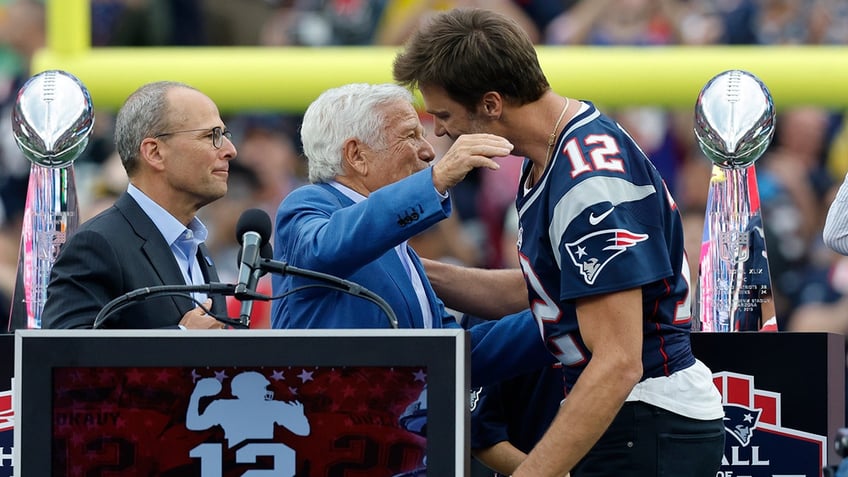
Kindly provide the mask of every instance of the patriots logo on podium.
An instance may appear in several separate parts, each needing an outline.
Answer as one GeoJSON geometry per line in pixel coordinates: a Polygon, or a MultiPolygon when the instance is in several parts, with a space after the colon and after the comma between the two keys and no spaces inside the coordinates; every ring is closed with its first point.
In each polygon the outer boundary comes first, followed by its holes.
{"type": "Polygon", "coordinates": [[[576,241],[566,244],[566,249],[574,265],[579,268],[581,274],[587,284],[593,285],[603,268],[614,258],[622,253],[627,249],[634,246],[638,243],[648,239],[649,235],[636,233],[623,229],[607,229],[585,235],[576,241]]]}
{"type": "Polygon", "coordinates": [[[754,477],[772,477],[778,475],[807,476],[822,475],[823,468],[827,465],[826,437],[785,427],[781,423],[781,393],[756,389],[753,376],[729,372],[713,373],[713,382],[721,393],[725,414],[724,422],[726,431],[725,450],[719,475],[742,475],[754,477]]]}
{"type": "Polygon", "coordinates": [[[751,409],[746,407],[729,404],[724,406],[725,414],[724,420],[725,426],[725,430],[738,441],[741,445],[745,446],[749,445],[754,429],[757,426],[762,410],[758,409],[751,409]]]}

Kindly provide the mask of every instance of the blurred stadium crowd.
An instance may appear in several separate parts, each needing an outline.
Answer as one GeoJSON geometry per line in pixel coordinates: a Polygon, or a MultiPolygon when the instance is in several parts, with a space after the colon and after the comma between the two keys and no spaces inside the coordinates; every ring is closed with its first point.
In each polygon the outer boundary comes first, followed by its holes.
{"type": "MultiPolygon", "coordinates": [[[[92,46],[256,46],[397,45],[434,11],[463,6],[487,7],[510,15],[520,22],[539,45],[723,45],[848,44],[848,3],[843,0],[233,0],[91,0],[92,46]]],[[[818,107],[781,108],[778,100],[777,132],[768,151],[757,163],[757,176],[778,317],[786,330],[829,331],[848,335],[848,258],[827,250],[820,241],[823,222],[833,195],[848,171],[848,130],[843,111],[818,107]]],[[[209,249],[214,253],[222,281],[233,281],[237,272],[235,224],[242,210],[259,206],[272,216],[285,195],[306,181],[305,162],[298,143],[299,116],[245,111],[225,117],[240,154],[231,165],[228,196],[204,208],[201,218],[210,230],[209,249]]],[[[10,120],[17,90],[28,77],[31,54],[45,46],[44,1],[0,0],[0,313],[7,313],[17,265],[21,221],[30,165],[14,143],[10,120]]],[[[513,203],[521,160],[507,157],[499,171],[477,170],[452,192],[455,215],[410,243],[421,256],[486,267],[516,266],[513,203]]],[[[662,173],[683,213],[695,277],[711,166],[696,145],[692,129],[692,109],[671,110],[649,107],[610,109],[598,104],[628,129],[662,173]]],[[[84,155],[73,163],[82,221],[103,209],[126,188],[126,177],[112,144],[113,111],[96,111],[96,128],[84,155]]],[[[443,138],[430,137],[438,153],[448,147],[443,138]]]]}

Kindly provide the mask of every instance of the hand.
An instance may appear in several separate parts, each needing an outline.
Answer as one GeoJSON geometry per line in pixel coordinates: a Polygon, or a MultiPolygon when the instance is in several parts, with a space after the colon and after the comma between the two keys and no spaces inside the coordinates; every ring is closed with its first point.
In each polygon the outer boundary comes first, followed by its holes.
{"type": "Polygon", "coordinates": [[[221,391],[222,387],[221,383],[215,378],[210,377],[199,380],[195,386],[194,393],[203,396],[209,396],[218,394],[221,391]]]}
{"type": "Polygon", "coordinates": [[[433,167],[432,175],[434,185],[439,192],[443,194],[449,189],[459,183],[473,168],[484,167],[495,170],[501,166],[491,157],[501,157],[509,155],[513,148],[512,144],[504,138],[490,134],[464,134],[459,137],[445,154],[433,167]]]}
{"type": "MultiPolygon", "coordinates": [[[[198,306],[187,312],[182,318],[179,324],[183,326],[187,329],[222,329],[226,326],[221,322],[206,313],[202,307],[198,306]]],[[[212,305],[212,299],[208,299],[202,304],[206,309],[210,309],[212,305]]]]}

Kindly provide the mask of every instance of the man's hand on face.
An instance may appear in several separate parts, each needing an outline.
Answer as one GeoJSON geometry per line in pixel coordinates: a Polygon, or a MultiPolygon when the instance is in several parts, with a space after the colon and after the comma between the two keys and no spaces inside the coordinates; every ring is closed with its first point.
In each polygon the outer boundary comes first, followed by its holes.
{"type": "Polygon", "coordinates": [[[492,157],[501,157],[509,155],[513,148],[512,144],[504,138],[490,134],[480,133],[482,134],[466,134],[459,136],[451,147],[433,167],[433,183],[437,190],[443,194],[464,179],[467,174],[474,168],[484,167],[495,170],[501,166],[492,157]]]}

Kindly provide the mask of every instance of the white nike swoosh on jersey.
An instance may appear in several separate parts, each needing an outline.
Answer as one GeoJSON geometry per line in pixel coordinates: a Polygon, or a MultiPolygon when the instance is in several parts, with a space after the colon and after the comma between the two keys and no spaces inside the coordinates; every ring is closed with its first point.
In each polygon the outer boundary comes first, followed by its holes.
{"type": "Polygon", "coordinates": [[[596,217],[593,212],[590,214],[588,219],[590,224],[594,226],[598,224],[610,214],[614,211],[615,205],[603,213],[596,217]]]}

